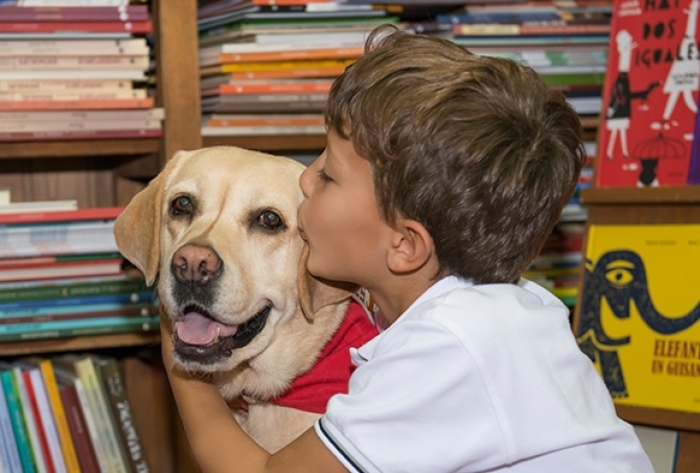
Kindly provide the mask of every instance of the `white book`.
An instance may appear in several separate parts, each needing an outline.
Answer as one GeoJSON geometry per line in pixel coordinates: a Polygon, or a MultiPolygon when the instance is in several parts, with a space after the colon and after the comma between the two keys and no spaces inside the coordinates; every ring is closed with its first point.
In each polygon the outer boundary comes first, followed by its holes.
{"type": "Polygon", "coordinates": [[[38,473],[47,473],[46,459],[43,454],[36,425],[38,421],[35,417],[31,408],[31,403],[26,388],[21,368],[15,366],[12,371],[18,391],[19,397],[22,407],[22,412],[29,438],[36,469],[38,473]]]}
{"type": "Polygon", "coordinates": [[[245,136],[268,135],[301,134],[325,134],[326,130],[325,126],[321,125],[310,125],[306,126],[244,126],[222,127],[215,127],[203,126],[201,129],[202,136],[245,136]]]}
{"type": "Polygon", "coordinates": [[[128,5],[129,0],[19,0],[18,6],[24,6],[28,7],[43,6],[51,7],[66,6],[122,6],[128,5]]]}
{"type": "MultiPolygon", "coordinates": [[[[0,122],[0,133],[42,132],[87,131],[116,130],[156,130],[162,128],[162,120],[134,120],[88,121],[82,121],[44,121],[33,123],[18,123],[14,124],[10,123],[0,122]]],[[[0,205],[0,213],[3,213],[3,209],[0,205]]]]}
{"type": "Polygon", "coordinates": [[[149,55],[150,49],[145,38],[131,38],[127,39],[107,40],[102,39],[90,40],[47,40],[27,41],[21,40],[0,42],[0,56],[21,56],[25,55],[38,56],[78,56],[82,55],[93,56],[149,55]]]}
{"type": "Polygon", "coordinates": [[[73,79],[123,79],[145,81],[146,76],[143,70],[129,69],[100,69],[96,70],[54,70],[32,71],[12,70],[14,71],[0,71],[0,80],[28,80],[73,79]]]}
{"type": "Polygon", "coordinates": [[[24,33],[8,32],[0,33],[0,40],[46,40],[69,39],[82,39],[86,40],[91,39],[109,39],[113,40],[122,39],[127,39],[133,36],[127,32],[107,32],[103,33],[95,32],[74,32],[62,31],[60,32],[34,33],[24,33]]]}
{"type": "Polygon", "coordinates": [[[147,98],[147,91],[144,89],[135,89],[133,90],[121,90],[83,91],[41,91],[19,92],[0,92],[0,102],[57,101],[103,100],[142,99],[147,98]]]}
{"type": "MultiPolygon", "coordinates": [[[[41,201],[17,202],[0,205],[0,214],[10,214],[32,212],[38,212],[62,210],[75,210],[78,208],[78,204],[77,200],[52,200],[50,201],[41,201]]],[[[2,130],[2,124],[0,124],[0,130],[2,130]]]]}
{"type": "Polygon", "coordinates": [[[127,463],[120,450],[117,428],[113,423],[109,412],[109,407],[96,372],[94,363],[90,357],[85,357],[75,362],[76,371],[84,385],[90,407],[95,417],[95,422],[98,429],[98,434],[102,438],[105,449],[105,454],[112,473],[128,473],[127,463]]]}
{"type": "Polygon", "coordinates": [[[29,111],[7,112],[0,112],[0,123],[14,123],[24,121],[64,121],[87,120],[91,121],[134,120],[164,120],[166,111],[162,108],[152,108],[154,109],[124,110],[113,110],[105,111],[101,110],[79,111],[29,111]]]}
{"type": "Polygon", "coordinates": [[[279,52],[305,50],[320,50],[340,48],[364,47],[364,40],[338,41],[328,39],[324,41],[320,40],[301,43],[287,42],[288,43],[279,42],[266,44],[252,43],[227,43],[217,46],[206,47],[200,49],[199,54],[200,58],[209,58],[216,57],[220,54],[262,53],[265,52],[279,52]]]}
{"type": "Polygon", "coordinates": [[[146,54],[141,56],[0,56],[0,71],[42,71],[65,70],[86,71],[98,69],[98,70],[125,69],[147,70],[149,67],[149,58],[146,54]]]}
{"type": "Polygon", "coordinates": [[[25,92],[48,91],[65,91],[82,92],[108,90],[133,90],[133,83],[128,80],[83,80],[77,79],[75,80],[26,80],[0,81],[0,92],[25,92]]]}
{"type": "Polygon", "coordinates": [[[40,416],[39,420],[44,431],[52,461],[56,473],[66,473],[66,467],[56,426],[41,372],[39,368],[30,368],[28,370],[40,416]]]}
{"type": "Polygon", "coordinates": [[[9,205],[11,201],[11,189],[8,187],[0,187],[0,206],[2,206],[9,205]]]}

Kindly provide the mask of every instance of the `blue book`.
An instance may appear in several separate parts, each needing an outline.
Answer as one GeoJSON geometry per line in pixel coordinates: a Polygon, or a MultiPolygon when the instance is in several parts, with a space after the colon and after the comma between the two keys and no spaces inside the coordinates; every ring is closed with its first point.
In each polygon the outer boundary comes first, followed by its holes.
{"type": "Polygon", "coordinates": [[[77,329],[97,327],[127,325],[140,323],[147,319],[159,318],[156,316],[112,316],[110,317],[100,317],[88,319],[61,320],[57,321],[37,322],[23,323],[0,325],[0,336],[7,334],[7,335],[39,331],[58,331],[68,329],[77,329]]]}
{"type": "Polygon", "coordinates": [[[21,465],[20,471],[24,473],[34,473],[35,469],[30,448],[30,442],[26,428],[21,404],[18,396],[16,384],[10,370],[5,370],[0,373],[0,379],[10,415],[11,423],[21,465]]]}
{"type": "Polygon", "coordinates": [[[2,435],[0,439],[0,454],[3,467],[3,471],[16,472],[22,471],[17,444],[13,429],[12,423],[4,389],[0,389],[0,432],[2,435]]]}
{"type": "Polygon", "coordinates": [[[53,307],[26,307],[9,310],[0,309],[0,323],[5,318],[44,316],[54,316],[68,314],[76,314],[92,312],[109,312],[142,309],[147,312],[149,308],[155,307],[154,303],[139,303],[135,304],[125,303],[103,303],[53,307]]]}
{"type": "Polygon", "coordinates": [[[23,309],[38,308],[42,308],[46,307],[53,308],[65,306],[79,306],[111,303],[118,304],[131,304],[153,302],[156,296],[155,291],[148,291],[132,293],[109,294],[71,298],[53,299],[39,299],[0,303],[0,318],[5,315],[5,311],[23,309]]]}
{"type": "Polygon", "coordinates": [[[53,339],[71,337],[104,335],[109,334],[154,332],[159,330],[160,318],[157,314],[153,316],[109,317],[92,319],[74,320],[55,322],[20,324],[11,324],[3,327],[13,327],[8,331],[0,331],[0,342],[20,341],[44,339],[53,339]]]}
{"type": "Polygon", "coordinates": [[[501,23],[521,23],[527,21],[543,21],[560,20],[561,16],[557,12],[551,11],[524,11],[520,12],[503,12],[481,13],[438,14],[435,18],[437,23],[448,24],[478,24],[501,23]]]}

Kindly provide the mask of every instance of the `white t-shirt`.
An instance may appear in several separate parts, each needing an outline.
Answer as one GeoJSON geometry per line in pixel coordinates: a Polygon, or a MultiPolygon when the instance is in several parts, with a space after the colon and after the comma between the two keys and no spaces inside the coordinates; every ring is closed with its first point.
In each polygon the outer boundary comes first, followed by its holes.
{"type": "Polygon", "coordinates": [[[515,284],[473,285],[453,276],[437,282],[384,332],[351,354],[357,368],[350,380],[349,393],[331,398],[325,415],[316,424],[316,433],[350,472],[391,473],[492,472],[535,473],[653,473],[653,469],[630,425],[617,418],[609,393],[590,360],[578,349],[568,321],[568,309],[549,292],[528,280],[515,284]]]}

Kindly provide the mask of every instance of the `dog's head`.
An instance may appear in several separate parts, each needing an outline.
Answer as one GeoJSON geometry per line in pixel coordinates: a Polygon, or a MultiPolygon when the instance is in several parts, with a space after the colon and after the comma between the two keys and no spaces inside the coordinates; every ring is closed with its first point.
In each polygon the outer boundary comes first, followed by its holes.
{"type": "Polygon", "coordinates": [[[143,272],[149,286],[158,278],[158,291],[162,310],[172,324],[176,364],[189,371],[217,372],[231,370],[263,352],[280,334],[280,328],[299,315],[302,306],[309,320],[322,307],[340,302],[348,296],[349,290],[328,285],[310,277],[305,269],[305,246],[297,232],[297,207],[303,197],[297,181],[305,166],[293,160],[232,147],[213,147],[190,152],[180,151],[153,181],[130,202],[115,224],[115,237],[121,253],[143,272]]]}

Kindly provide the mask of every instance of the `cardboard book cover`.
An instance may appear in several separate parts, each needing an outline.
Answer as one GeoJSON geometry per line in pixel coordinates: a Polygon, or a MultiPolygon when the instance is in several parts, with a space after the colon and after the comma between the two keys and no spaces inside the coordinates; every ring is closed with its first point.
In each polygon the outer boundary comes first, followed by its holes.
{"type": "Polygon", "coordinates": [[[579,346],[594,363],[617,404],[700,413],[700,276],[700,224],[653,225],[591,225],[588,236],[580,307],[575,318],[574,328],[579,346]]]}
{"type": "Polygon", "coordinates": [[[700,73],[700,52],[698,48],[698,10],[700,0],[616,0],[614,6],[602,110],[596,176],[596,186],[650,187],[686,184],[697,108],[700,73]]]}

